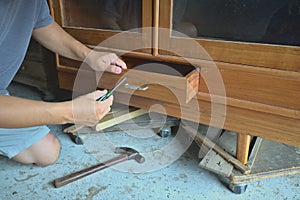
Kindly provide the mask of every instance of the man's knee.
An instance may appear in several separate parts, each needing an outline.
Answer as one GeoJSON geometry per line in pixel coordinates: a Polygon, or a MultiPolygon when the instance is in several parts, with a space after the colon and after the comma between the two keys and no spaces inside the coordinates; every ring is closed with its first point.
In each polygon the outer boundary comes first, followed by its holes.
{"type": "Polygon", "coordinates": [[[60,152],[60,143],[59,141],[54,134],[50,132],[50,133],[45,136],[42,140],[40,145],[38,148],[41,150],[38,150],[37,149],[34,163],[39,166],[46,166],[55,163],[59,156],[60,152]]]}
{"type": "Polygon", "coordinates": [[[39,141],[28,148],[13,158],[16,161],[25,164],[35,164],[39,166],[46,166],[52,164],[58,159],[60,151],[60,142],[52,132],[49,132],[46,136],[39,141]]]}

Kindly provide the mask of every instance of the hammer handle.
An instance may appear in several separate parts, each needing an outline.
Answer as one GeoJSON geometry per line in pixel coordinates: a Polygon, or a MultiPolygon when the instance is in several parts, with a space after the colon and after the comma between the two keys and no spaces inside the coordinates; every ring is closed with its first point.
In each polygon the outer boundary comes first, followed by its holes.
{"type": "Polygon", "coordinates": [[[108,167],[112,166],[121,162],[128,160],[128,155],[124,154],[123,155],[119,155],[118,157],[112,159],[96,165],[80,171],[78,171],[68,175],[54,180],[54,185],[57,189],[58,188],[67,184],[75,181],[89,175],[104,169],[108,167]]]}

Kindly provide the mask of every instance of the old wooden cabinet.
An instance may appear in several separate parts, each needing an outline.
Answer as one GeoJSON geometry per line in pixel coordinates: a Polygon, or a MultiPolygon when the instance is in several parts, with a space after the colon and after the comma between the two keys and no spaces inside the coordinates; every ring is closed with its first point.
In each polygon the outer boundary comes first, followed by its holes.
{"type": "MultiPolygon", "coordinates": [[[[120,75],[115,75],[107,73],[101,74],[101,78],[99,83],[91,81],[90,86],[96,87],[111,88],[125,73],[128,78],[127,88],[121,88],[115,95],[115,101],[146,109],[151,109],[158,112],[166,112],[170,115],[205,124],[237,132],[237,157],[241,162],[246,163],[248,154],[250,137],[257,136],[270,140],[300,147],[300,29],[300,8],[299,1],[275,1],[271,0],[257,1],[236,1],[172,0],[127,0],[121,1],[99,0],[84,1],[74,0],[54,0],[52,6],[54,18],[67,32],[85,44],[100,51],[112,51],[118,53],[126,62],[129,68],[126,72],[120,75]],[[157,104],[163,105],[164,109],[152,107],[157,104]]],[[[61,87],[70,90],[74,89],[75,78],[81,63],[57,56],[57,68],[61,87]]],[[[97,80],[95,73],[84,71],[85,80],[97,80]]]]}
{"type": "Polygon", "coordinates": [[[13,80],[16,82],[31,86],[37,88],[42,94],[43,100],[48,101],[54,101],[58,92],[58,87],[57,72],[55,68],[55,54],[49,50],[43,47],[35,41],[31,39],[29,47],[24,60],[21,66],[13,80]]]}

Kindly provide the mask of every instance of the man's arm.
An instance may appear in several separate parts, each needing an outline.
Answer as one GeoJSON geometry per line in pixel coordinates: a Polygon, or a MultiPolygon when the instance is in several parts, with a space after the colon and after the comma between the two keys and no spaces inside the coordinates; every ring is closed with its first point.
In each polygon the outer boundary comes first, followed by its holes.
{"type": "Polygon", "coordinates": [[[89,48],[81,43],[63,30],[55,21],[53,23],[45,27],[34,29],[32,36],[36,40],[41,44],[47,48],[63,56],[80,61],[85,60],[94,70],[99,71],[107,71],[119,74],[122,70],[127,68],[126,64],[113,53],[97,52],[93,51],[89,48]]]}
{"type": "Polygon", "coordinates": [[[52,103],[39,101],[29,100],[12,96],[0,95],[0,127],[5,128],[17,128],[51,124],[56,124],[75,123],[79,125],[93,126],[109,112],[112,104],[113,98],[112,96],[106,100],[102,102],[95,101],[107,92],[105,91],[95,91],[95,92],[79,97],[71,101],[62,102],[56,103],[52,103]]]}

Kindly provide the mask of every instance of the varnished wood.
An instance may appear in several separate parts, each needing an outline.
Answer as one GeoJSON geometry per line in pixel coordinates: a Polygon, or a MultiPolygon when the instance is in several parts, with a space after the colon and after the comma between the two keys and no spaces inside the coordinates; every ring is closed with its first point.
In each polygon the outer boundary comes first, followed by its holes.
{"type": "Polygon", "coordinates": [[[289,109],[276,106],[272,106],[256,102],[254,102],[243,100],[236,99],[228,97],[224,97],[206,93],[200,92],[197,94],[197,98],[200,100],[217,103],[223,104],[225,101],[227,106],[232,106],[240,108],[245,109],[253,110],[261,112],[273,114],[296,119],[300,119],[300,111],[298,110],[289,109]]]}
{"type": "Polygon", "coordinates": [[[293,71],[300,72],[300,47],[294,46],[288,46],[272,45],[264,44],[248,43],[238,42],[218,41],[199,39],[195,40],[206,52],[209,56],[201,56],[198,49],[193,48],[193,46],[186,46],[186,39],[170,38],[170,49],[174,49],[178,53],[183,56],[190,58],[195,58],[213,61],[247,65],[252,66],[262,67],[276,69],[293,71]]]}
{"type": "MultiPolygon", "coordinates": [[[[234,70],[238,69],[239,71],[253,73],[266,75],[279,77],[283,77],[287,78],[300,80],[300,73],[293,71],[284,70],[278,69],[274,69],[262,67],[258,67],[254,66],[229,63],[228,63],[213,61],[190,58],[178,57],[170,55],[162,55],[160,54],[156,56],[150,55],[152,54],[147,54],[140,52],[125,52],[124,50],[107,48],[100,47],[96,49],[98,49],[102,51],[109,51],[114,52],[120,55],[126,55],[126,56],[135,58],[140,59],[144,59],[156,61],[175,63],[180,64],[197,66],[203,68],[217,67],[221,70],[234,70]]],[[[91,49],[95,47],[91,45],[91,49]]]]}
{"type": "Polygon", "coordinates": [[[159,0],[154,0],[153,3],[154,4],[153,9],[154,7],[153,14],[154,12],[153,17],[153,48],[152,52],[153,56],[157,56],[158,54],[159,39],[157,38],[159,38],[158,34],[159,22],[159,13],[160,15],[159,8],[159,0]]]}
{"type": "MultiPolygon", "coordinates": [[[[170,52],[163,51],[166,49],[171,49],[179,55],[189,58],[196,58],[218,62],[222,62],[269,68],[300,72],[300,47],[296,46],[272,45],[268,44],[264,44],[218,40],[197,38],[193,39],[179,38],[171,37],[170,31],[168,32],[163,32],[160,36],[160,53],[174,55],[170,52]],[[187,46],[187,40],[193,40],[207,52],[209,56],[199,53],[199,47],[196,45],[187,46]]],[[[172,0],[167,0],[163,1],[160,1],[160,27],[168,29],[172,29],[171,23],[172,21],[172,0]]]]}
{"type": "MultiPolygon", "coordinates": [[[[291,145],[300,147],[300,139],[299,135],[300,131],[300,124],[298,119],[295,119],[253,110],[246,109],[233,106],[226,106],[226,115],[222,112],[218,112],[219,108],[223,108],[223,105],[215,104],[216,111],[212,116],[211,109],[212,103],[208,101],[194,99],[186,105],[180,105],[180,110],[178,109],[178,105],[146,98],[135,96],[131,96],[121,93],[116,93],[114,100],[119,103],[126,102],[130,99],[130,105],[145,109],[150,109],[151,105],[158,104],[162,106],[166,109],[167,114],[176,117],[182,117],[182,112],[185,112],[185,119],[192,121],[199,122],[203,124],[208,124],[215,127],[218,127],[235,132],[245,134],[251,133],[252,136],[257,136],[266,139],[291,145]],[[200,108],[199,112],[194,106],[196,102],[192,101],[197,101],[200,108]],[[220,122],[225,119],[224,125],[220,122]],[[211,121],[212,118],[216,120],[211,121]]],[[[161,113],[163,110],[152,110],[161,113]]]]}
{"type": "MultiPolygon", "coordinates": [[[[152,34],[146,31],[141,34],[125,34],[129,45],[122,41],[106,47],[105,46],[97,47],[97,50],[111,51],[123,56],[130,67],[139,63],[139,58],[151,61],[166,62],[181,64],[183,69],[190,65],[196,66],[196,70],[202,75],[198,83],[199,92],[195,97],[187,86],[185,94],[181,88],[180,96],[184,93],[188,98],[190,103],[180,103],[171,99],[175,97],[162,87],[156,90],[148,96],[135,93],[131,95],[123,91],[115,92],[115,101],[132,105],[141,108],[148,109],[155,104],[162,104],[170,116],[182,117],[182,111],[186,112],[185,119],[233,131],[242,134],[249,134],[270,140],[300,147],[300,105],[297,100],[300,96],[299,88],[300,80],[300,47],[294,46],[272,45],[217,40],[178,38],[172,37],[169,29],[152,34]],[[210,92],[204,79],[204,73],[215,67],[218,68],[223,79],[226,92],[226,97],[216,90],[210,92]],[[207,54],[201,54],[192,46],[186,46],[191,42],[195,42],[204,48],[207,54]],[[139,46],[139,42],[145,44],[153,48],[127,52],[130,48],[139,46]],[[138,61],[126,60],[130,56],[138,61]],[[173,50],[181,56],[175,55],[169,50],[173,50]],[[163,94],[161,99],[158,98],[157,93],[163,94]],[[212,113],[212,105],[216,112],[212,113]],[[225,120],[224,124],[218,122],[225,120]],[[226,113],[223,112],[225,106],[226,113]]],[[[167,29],[171,28],[172,0],[159,1],[143,0],[142,21],[143,27],[157,25],[157,16],[159,16],[159,27],[167,29]]],[[[64,27],[70,34],[91,47],[95,47],[99,43],[118,33],[113,31],[104,31],[93,29],[64,27]]],[[[67,61],[62,58],[58,58],[58,68],[61,88],[72,89],[76,74],[80,64],[67,61]]],[[[54,0],[54,17],[61,25],[63,20],[59,0],[54,0]]],[[[113,79],[109,76],[102,76],[103,86],[111,87],[117,79],[113,79]]],[[[238,143],[238,154],[245,158],[247,153],[243,146],[248,137],[244,137],[244,142],[238,143]]],[[[192,89],[197,85],[193,78],[197,74],[185,74],[188,85],[190,84],[192,89]]],[[[173,82],[178,79],[169,77],[165,80],[173,82]]],[[[213,83],[210,87],[215,88],[213,83]]]]}
{"type": "Polygon", "coordinates": [[[52,0],[54,1],[49,0],[50,10],[50,12],[54,18],[57,23],[61,26],[62,26],[62,15],[61,11],[62,13],[61,5],[59,0],[52,0]]]}
{"type": "Polygon", "coordinates": [[[218,88],[218,83],[217,76],[215,76],[215,70],[211,70],[204,67],[201,69],[200,92],[223,96],[226,95],[226,97],[269,105],[284,108],[295,110],[300,110],[300,105],[299,101],[300,97],[300,79],[298,80],[280,76],[272,75],[270,77],[269,73],[261,74],[254,73],[252,72],[240,71],[239,68],[233,69],[218,69],[222,77],[222,81],[226,91],[225,95],[222,90],[218,88]],[[207,86],[209,86],[210,90],[209,92],[207,86]],[[291,99],[291,95],[293,96],[291,99]]]}
{"type": "Polygon", "coordinates": [[[248,162],[249,149],[250,147],[251,136],[247,134],[243,134],[239,133],[237,136],[237,141],[236,156],[239,161],[244,164],[247,164],[248,162]]]}
{"type": "Polygon", "coordinates": [[[133,51],[133,50],[146,53],[151,53],[151,49],[145,48],[146,49],[141,49],[141,45],[142,43],[146,43],[145,47],[151,47],[151,38],[147,40],[143,41],[143,39],[140,33],[128,32],[123,32],[121,35],[119,32],[115,31],[102,31],[98,29],[77,28],[69,27],[64,27],[65,31],[67,32],[83,43],[89,45],[112,48],[118,48],[127,51],[133,51]],[[113,39],[110,38],[113,37],[113,39]]]}
{"type": "MultiPolygon", "coordinates": [[[[59,24],[69,33],[84,44],[98,46],[96,45],[104,46],[115,47],[126,50],[133,50],[148,53],[152,52],[151,45],[152,47],[152,34],[151,30],[142,30],[142,35],[141,33],[129,32],[113,31],[101,29],[91,28],[95,26],[92,24],[88,28],[80,26],[74,27],[71,23],[78,23],[79,20],[81,24],[85,22],[85,24],[92,23],[93,17],[97,19],[100,16],[87,16],[80,14],[78,10],[78,6],[68,2],[64,4],[59,0],[54,0],[50,10],[54,10],[53,14],[55,21],[59,24]],[[118,34],[116,44],[111,42],[111,40],[105,41],[112,37],[118,34]],[[67,16],[71,11],[76,19],[67,16]],[[149,48],[141,49],[141,44],[149,48]]],[[[142,27],[152,27],[152,0],[142,0],[142,27]]]]}
{"type": "MultiPolygon", "coordinates": [[[[218,103],[225,102],[230,106],[235,106],[237,107],[275,114],[298,119],[300,118],[300,112],[297,108],[298,104],[297,98],[288,98],[289,96],[278,98],[281,94],[285,92],[285,88],[290,88],[295,88],[294,92],[292,89],[291,92],[295,96],[299,95],[299,91],[297,89],[297,84],[299,84],[300,78],[298,73],[278,70],[264,69],[258,69],[253,67],[241,66],[232,64],[218,65],[222,73],[223,71],[233,73],[234,76],[225,76],[224,79],[227,96],[218,96],[214,94],[208,94],[205,83],[200,83],[200,92],[197,98],[208,101],[212,101],[218,103]],[[242,84],[243,78],[241,81],[238,71],[242,74],[246,74],[247,79],[249,84],[246,84],[242,84]],[[274,87],[273,80],[278,82],[277,85],[282,90],[273,90],[274,87]],[[250,84],[257,84],[257,80],[261,80],[257,89],[250,84]],[[253,93],[252,97],[248,94],[249,92],[253,93]],[[265,87],[260,84],[265,82],[265,87]],[[236,86],[239,90],[234,90],[236,86]],[[288,97],[287,101],[283,100],[288,97]],[[252,87],[252,91],[248,89],[252,87]],[[257,94],[261,94],[257,98],[257,94]],[[288,102],[292,102],[291,104],[287,104],[288,102]],[[230,83],[234,81],[237,83],[230,83]],[[229,80],[229,84],[226,84],[229,80]],[[235,87],[230,87],[232,85],[235,87]],[[267,92],[260,92],[265,91],[267,92]]],[[[62,64],[70,66],[79,67],[80,62],[63,59],[60,60],[62,64]]],[[[61,65],[62,66],[58,66],[60,72],[61,70],[75,74],[77,72],[74,68],[61,65]]],[[[131,65],[131,60],[125,60],[130,67],[131,65]]],[[[193,80],[192,77],[187,80],[193,80]]],[[[203,81],[202,77],[200,82],[203,81]]],[[[102,81],[106,83],[106,80],[102,81]]]]}

